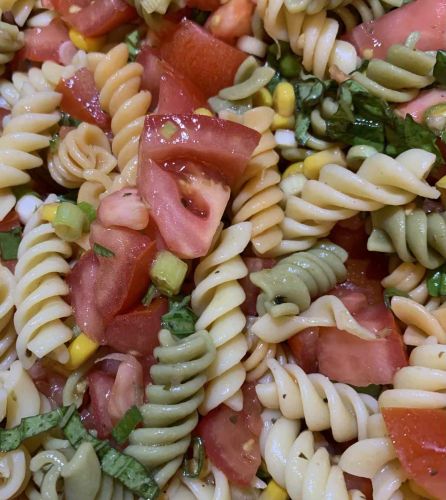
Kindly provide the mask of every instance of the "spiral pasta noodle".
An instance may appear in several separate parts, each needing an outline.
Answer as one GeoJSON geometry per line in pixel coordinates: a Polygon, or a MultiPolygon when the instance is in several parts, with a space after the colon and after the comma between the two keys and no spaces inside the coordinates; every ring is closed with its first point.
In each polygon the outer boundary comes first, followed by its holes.
{"type": "Polygon", "coordinates": [[[132,175],[132,184],[136,184],[136,170],[138,163],[138,149],[139,139],[143,128],[145,116],[150,106],[152,97],[149,91],[140,90],[143,66],[135,62],[128,63],[128,49],[125,43],[121,43],[113,48],[99,60],[94,71],[94,78],[100,93],[100,103],[104,110],[112,116],[111,128],[114,135],[112,143],[112,152],[117,158],[119,170],[125,174],[130,181],[132,175]]]}
{"type": "Polygon", "coordinates": [[[13,498],[19,495],[23,490],[28,482],[30,476],[29,467],[29,454],[25,447],[21,447],[17,449],[6,453],[0,453],[0,498],[7,499],[13,498]]]}
{"type": "Polygon", "coordinates": [[[386,205],[399,206],[407,204],[414,199],[417,195],[432,199],[439,198],[439,192],[424,180],[434,164],[435,156],[421,149],[411,149],[399,155],[394,159],[384,154],[378,153],[371,156],[364,161],[356,173],[338,165],[329,164],[322,167],[318,180],[309,180],[305,183],[299,196],[291,196],[287,198],[285,214],[286,225],[282,224],[284,237],[299,241],[303,250],[311,247],[318,238],[325,237],[330,231],[336,222],[346,219],[362,211],[375,211],[386,205]]]}
{"type": "MultiPolygon", "coordinates": [[[[357,0],[284,0],[284,3],[289,11],[294,12],[305,12],[308,14],[315,14],[323,10],[334,10],[336,13],[338,9],[357,3],[357,0]]],[[[383,3],[390,7],[398,7],[402,5],[402,0],[373,0],[369,2],[371,7],[376,10],[380,7],[383,9],[383,3]]]]}
{"type": "Polygon", "coordinates": [[[326,241],[318,244],[306,252],[300,252],[289,256],[281,260],[272,268],[259,271],[250,274],[250,280],[262,291],[257,300],[257,308],[260,315],[269,312],[274,317],[287,314],[298,314],[309,307],[313,299],[326,293],[339,283],[345,280],[347,273],[344,263],[348,256],[347,252],[336,244],[326,241]]]}
{"type": "Polygon", "coordinates": [[[398,0],[390,2],[386,2],[381,0],[351,0],[353,1],[344,2],[338,7],[334,8],[333,11],[340,19],[345,27],[346,31],[350,31],[358,24],[371,21],[377,19],[385,14],[386,10],[384,4],[391,4],[396,7],[400,6],[402,2],[398,0]]]}
{"type": "Polygon", "coordinates": [[[289,419],[304,419],[309,430],[316,431],[331,429],[335,440],[341,442],[347,441],[357,437],[363,440],[367,435],[367,422],[370,414],[379,412],[377,402],[370,396],[361,396],[351,387],[345,384],[333,383],[325,376],[317,373],[307,375],[298,365],[290,364],[282,366],[275,359],[270,359],[267,363],[273,376],[274,382],[257,384],[256,391],[260,401],[265,408],[280,410],[283,416],[289,419]]]}
{"type": "Polygon", "coordinates": [[[355,48],[348,42],[336,39],[339,29],[339,22],[326,16],[327,12],[323,10],[311,15],[304,12],[291,11],[287,6],[288,2],[281,0],[260,0],[257,4],[257,9],[264,22],[265,31],[274,39],[289,42],[293,52],[302,57],[302,62],[304,69],[322,80],[326,75],[330,66],[335,65],[347,75],[356,69],[358,60],[355,48]]]}
{"type": "Polygon", "coordinates": [[[433,269],[446,262],[446,212],[426,214],[422,209],[405,210],[404,207],[385,207],[372,214],[373,231],[369,238],[367,246],[369,250],[388,253],[396,253],[403,262],[418,262],[423,266],[429,269],[433,269]]]}
{"type": "Polygon", "coordinates": [[[330,456],[327,450],[323,447],[316,448],[315,435],[310,430],[300,431],[301,427],[299,421],[281,417],[271,426],[264,431],[265,446],[262,454],[268,471],[277,484],[286,490],[292,500],[299,500],[303,498],[343,498],[357,500],[364,498],[359,491],[348,491],[342,471],[338,465],[331,465],[330,456]]]}
{"type": "Polygon", "coordinates": [[[135,7],[139,15],[150,25],[153,14],[165,14],[170,6],[184,7],[184,1],[180,0],[125,0],[129,3],[135,7]]]}
{"type": "MultiPolygon", "coordinates": [[[[70,131],[61,141],[56,152],[49,154],[48,167],[50,174],[57,183],[67,188],[80,188],[79,198],[83,197],[82,193],[87,188],[81,189],[84,182],[91,183],[96,191],[104,192],[111,187],[112,181],[110,174],[115,167],[117,162],[111,151],[109,140],[103,131],[96,126],[86,123],[82,123],[75,129],[70,131]]],[[[98,205],[100,200],[96,199],[94,205],[98,205]]]]}
{"type": "Polygon", "coordinates": [[[17,356],[15,348],[16,334],[13,322],[15,280],[14,275],[5,267],[0,264],[0,371],[8,369],[17,356]]]}
{"type": "Polygon", "coordinates": [[[15,297],[16,311],[14,315],[14,324],[18,335],[16,345],[17,355],[25,368],[30,368],[38,357],[49,355],[54,356],[58,362],[67,363],[69,356],[65,343],[72,338],[72,330],[63,323],[63,319],[72,315],[71,307],[63,299],[69,292],[68,286],[63,278],[70,271],[70,267],[66,259],[70,257],[72,252],[70,245],[57,236],[53,227],[50,223],[43,223],[38,211],[25,227],[24,234],[18,250],[18,260],[15,272],[16,282],[15,297]]]}
{"type": "Polygon", "coordinates": [[[421,264],[416,263],[402,262],[392,272],[381,281],[382,288],[395,288],[408,294],[409,298],[421,304],[425,304],[428,301],[429,295],[425,279],[426,275],[426,270],[421,264]]]}
{"type": "Polygon", "coordinates": [[[5,65],[13,59],[15,53],[23,47],[24,43],[24,35],[19,30],[16,26],[0,21],[0,74],[4,73],[5,65]]]}
{"type": "Polygon", "coordinates": [[[35,6],[37,0],[0,0],[0,10],[4,12],[6,11],[10,11],[14,18],[15,22],[18,26],[23,26],[27,20],[35,6]]]}
{"type": "Polygon", "coordinates": [[[280,157],[274,150],[276,143],[270,128],[275,113],[271,108],[263,107],[258,107],[248,111],[241,116],[225,113],[220,114],[222,118],[236,120],[240,123],[256,130],[262,134],[260,142],[254,151],[246,169],[236,189],[236,195],[232,204],[233,222],[235,224],[246,221],[251,222],[253,226],[251,240],[254,250],[261,255],[274,255],[276,247],[282,242],[282,232],[279,226],[284,216],[283,211],[280,205],[283,195],[279,187],[280,177],[277,166],[280,157]]]}
{"type": "Polygon", "coordinates": [[[190,435],[198,423],[198,409],[204,398],[204,391],[203,387],[207,380],[206,371],[215,358],[215,348],[210,337],[206,331],[198,331],[194,334],[178,341],[166,330],[162,330],[159,336],[160,346],[155,349],[154,354],[159,363],[153,366],[150,373],[153,383],[146,388],[148,403],[140,408],[143,418],[143,426],[129,434],[129,444],[123,452],[132,456],[150,469],[156,468],[155,479],[162,488],[179,468],[191,440],[190,435]]]}
{"type": "Polygon", "coordinates": [[[191,297],[192,308],[199,318],[196,324],[196,329],[207,329],[217,349],[216,358],[207,372],[208,380],[204,402],[200,405],[200,414],[206,414],[223,402],[235,410],[240,411],[243,406],[241,387],[247,376],[242,360],[248,349],[247,341],[243,333],[246,321],[245,317],[240,308],[245,299],[245,294],[238,280],[248,275],[247,268],[240,256],[250,241],[252,224],[247,221],[231,226],[223,231],[213,251],[199,263],[196,269],[194,278],[196,285],[191,297]]]}

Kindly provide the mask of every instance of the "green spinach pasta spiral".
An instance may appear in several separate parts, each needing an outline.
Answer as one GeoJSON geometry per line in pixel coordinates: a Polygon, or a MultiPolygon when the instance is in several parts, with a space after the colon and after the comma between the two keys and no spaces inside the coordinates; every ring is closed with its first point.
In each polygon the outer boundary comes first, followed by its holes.
{"type": "Polygon", "coordinates": [[[190,443],[190,435],[198,422],[198,409],[204,398],[204,386],[207,380],[206,371],[215,358],[215,347],[207,331],[199,331],[186,338],[177,340],[166,330],[162,330],[159,335],[160,345],[154,352],[155,357],[159,362],[151,368],[152,383],[146,388],[148,403],[140,408],[143,418],[143,426],[133,431],[129,437],[129,444],[124,452],[132,456],[149,468],[157,470],[155,477],[160,486],[164,486],[177,470],[190,443]]]}
{"type": "Polygon", "coordinates": [[[422,209],[415,209],[407,213],[403,207],[386,207],[372,214],[373,231],[367,243],[368,250],[389,253],[396,253],[403,262],[418,262],[423,266],[429,269],[436,268],[446,261],[446,212],[426,214],[422,209]]]}
{"type": "Polygon", "coordinates": [[[327,241],[318,244],[306,252],[298,252],[283,259],[271,269],[266,269],[250,274],[250,280],[263,291],[258,298],[257,307],[259,313],[263,314],[267,311],[275,315],[281,315],[280,310],[296,314],[307,309],[310,305],[312,300],[333,288],[337,283],[345,280],[347,272],[344,264],[348,256],[347,252],[337,245],[327,241]]]}

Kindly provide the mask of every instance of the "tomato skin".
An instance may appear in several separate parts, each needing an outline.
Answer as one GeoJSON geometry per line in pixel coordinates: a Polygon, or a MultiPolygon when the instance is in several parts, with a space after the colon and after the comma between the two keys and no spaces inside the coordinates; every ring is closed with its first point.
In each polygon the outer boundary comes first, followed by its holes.
{"type": "Polygon", "coordinates": [[[161,58],[167,62],[176,70],[196,84],[203,92],[207,98],[216,95],[221,89],[232,85],[236,71],[242,62],[246,59],[247,55],[235,48],[215,38],[200,26],[185,18],[179,25],[172,35],[163,41],[160,50],[161,58]]]}
{"type": "Polygon", "coordinates": [[[76,48],[70,40],[68,35],[68,31],[66,27],[60,19],[55,19],[47,26],[44,27],[25,29],[25,46],[21,52],[20,57],[35,62],[42,62],[49,60],[64,64],[68,64],[76,52],[76,48]]]}
{"type": "Polygon", "coordinates": [[[96,243],[113,252],[114,256],[108,257],[97,255],[99,267],[96,283],[94,283],[96,295],[95,301],[98,309],[106,324],[116,315],[127,311],[136,304],[140,302],[150,283],[149,270],[155,256],[156,250],[155,243],[146,236],[137,231],[121,227],[105,228],[96,222],[91,225],[90,239],[91,247],[96,243]]]}
{"type": "Polygon", "coordinates": [[[47,8],[51,7],[55,10],[61,15],[66,15],[70,13],[70,7],[75,6],[82,8],[86,7],[90,4],[91,0],[50,0],[51,6],[46,6],[47,8]]]}
{"type": "Polygon", "coordinates": [[[219,406],[201,419],[195,433],[203,438],[206,454],[213,464],[225,473],[230,481],[242,486],[248,486],[255,475],[261,461],[258,433],[261,429],[261,421],[260,416],[261,408],[259,403],[259,410],[253,410],[257,405],[250,397],[251,389],[244,387],[244,409],[240,412],[236,412],[224,405],[219,406]]]}
{"type": "Polygon", "coordinates": [[[231,43],[237,38],[251,33],[251,18],[254,7],[254,3],[250,0],[230,0],[218,8],[208,19],[205,26],[216,38],[231,43]]]}
{"type": "Polygon", "coordinates": [[[177,114],[169,115],[148,115],[145,120],[144,130],[141,138],[140,159],[147,157],[160,164],[167,160],[172,160],[178,158],[184,158],[205,164],[210,172],[213,170],[217,175],[221,176],[228,185],[232,187],[243,173],[252,154],[260,139],[259,133],[242,125],[217,118],[201,115],[177,114]],[[171,136],[165,136],[164,130],[166,124],[176,127],[171,136]]]}
{"type": "Polygon", "coordinates": [[[105,331],[106,344],[119,352],[126,353],[131,352],[143,356],[150,356],[153,352],[154,348],[159,345],[158,338],[158,334],[161,327],[161,318],[168,310],[168,303],[166,298],[156,298],[148,307],[140,306],[129,312],[115,317],[105,331]]]}
{"type": "Polygon", "coordinates": [[[264,269],[269,269],[273,267],[276,261],[273,259],[269,259],[254,257],[244,257],[243,260],[248,269],[248,276],[239,280],[240,284],[243,288],[246,296],[245,300],[241,306],[241,308],[245,315],[256,316],[257,314],[256,304],[257,298],[261,290],[253,284],[249,278],[249,274],[264,269]]]}
{"type": "Polygon", "coordinates": [[[349,474],[344,472],[344,476],[347,488],[348,491],[353,490],[358,490],[362,492],[365,496],[364,500],[372,500],[373,496],[372,483],[370,479],[356,476],[349,474]]]}
{"type": "Polygon", "coordinates": [[[307,373],[316,373],[318,370],[318,352],[319,328],[308,328],[290,338],[287,342],[298,365],[307,373]]]}
{"type": "Polygon", "coordinates": [[[213,11],[219,8],[221,4],[221,0],[187,0],[187,5],[188,7],[197,8],[204,11],[213,11]]]}
{"type": "Polygon", "coordinates": [[[88,374],[87,380],[88,378],[89,393],[91,401],[90,407],[90,411],[92,415],[91,423],[98,434],[98,438],[103,439],[108,437],[113,427],[113,424],[108,409],[108,405],[111,395],[114,382],[114,378],[99,370],[96,370],[88,374]]]}
{"type": "Polygon", "coordinates": [[[446,473],[446,410],[440,409],[383,408],[382,412],[386,426],[396,451],[398,457],[408,476],[426,491],[426,493],[440,500],[445,499],[446,473]]]}
{"type": "Polygon", "coordinates": [[[99,100],[99,93],[96,87],[93,75],[87,68],[80,68],[70,79],[63,79],[57,84],[56,91],[62,93],[61,110],[67,113],[76,119],[93,124],[104,130],[110,130],[111,121],[110,116],[102,110],[99,100]]]}
{"type": "Polygon", "coordinates": [[[94,0],[78,12],[70,14],[64,16],[64,21],[71,27],[75,29],[84,35],[90,37],[96,37],[104,35],[123,24],[127,23],[137,17],[136,10],[123,0],[94,0]]]}

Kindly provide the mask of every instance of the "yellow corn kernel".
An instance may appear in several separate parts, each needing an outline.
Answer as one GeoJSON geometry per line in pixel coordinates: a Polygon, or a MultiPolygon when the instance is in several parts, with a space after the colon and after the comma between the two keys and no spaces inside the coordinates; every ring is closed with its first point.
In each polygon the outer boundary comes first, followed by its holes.
{"type": "Polygon", "coordinates": [[[297,162],[290,165],[287,168],[283,173],[282,175],[282,179],[284,179],[288,177],[297,173],[303,173],[304,163],[304,162],[300,161],[302,162],[297,162]]]}
{"type": "Polygon", "coordinates": [[[88,37],[73,29],[69,29],[69,36],[72,42],[77,48],[86,52],[95,52],[100,50],[104,45],[106,41],[106,36],[98,37],[88,37]]]}
{"type": "Polygon", "coordinates": [[[290,117],[294,115],[295,109],[296,100],[293,86],[288,82],[280,82],[276,87],[274,91],[273,98],[273,106],[276,112],[280,115],[286,117],[290,117]]]}
{"type": "Polygon", "coordinates": [[[446,176],[443,176],[438,182],[437,180],[436,187],[442,189],[446,189],[446,176]]]}
{"type": "Polygon", "coordinates": [[[260,497],[260,500],[287,500],[288,496],[286,491],[282,488],[272,479],[268,484],[267,488],[263,491],[260,497]]]}
{"type": "Polygon", "coordinates": [[[274,131],[280,129],[293,129],[295,125],[295,120],[294,116],[287,117],[280,115],[277,113],[275,113],[271,126],[271,129],[274,131]]]}
{"type": "Polygon", "coordinates": [[[308,157],[304,161],[303,172],[305,176],[309,179],[318,179],[321,168],[326,165],[332,163],[343,166],[347,166],[346,165],[345,157],[342,151],[338,148],[333,148],[316,153],[308,157]]]}
{"type": "Polygon", "coordinates": [[[202,107],[195,109],[194,114],[195,114],[212,117],[214,116],[212,112],[209,109],[202,107]]]}
{"type": "Polygon", "coordinates": [[[263,87],[253,95],[253,105],[256,106],[263,106],[272,107],[273,105],[273,98],[271,94],[268,90],[267,88],[263,87]]]}
{"type": "Polygon", "coordinates": [[[59,204],[60,203],[53,203],[44,205],[40,208],[40,212],[41,216],[45,221],[52,222],[54,219],[56,215],[59,204]]]}
{"type": "Polygon", "coordinates": [[[76,370],[82,364],[91,357],[98,348],[99,344],[92,340],[86,335],[82,333],[72,341],[68,348],[70,358],[68,362],[65,366],[70,370],[76,370]]]}

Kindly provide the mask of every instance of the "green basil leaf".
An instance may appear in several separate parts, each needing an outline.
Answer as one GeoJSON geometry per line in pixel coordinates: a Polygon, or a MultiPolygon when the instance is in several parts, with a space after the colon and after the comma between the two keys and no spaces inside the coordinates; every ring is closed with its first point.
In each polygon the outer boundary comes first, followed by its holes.
{"type": "Polygon", "coordinates": [[[179,337],[185,337],[195,332],[195,324],[198,318],[188,305],[190,301],[190,296],[182,298],[173,298],[169,299],[169,311],[163,315],[161,323],[162,327],[168,329],[173,334],[179,337]]]}
{"type": "Polygon", "coordinates": [[[155,285],[152,283],[149,287],[147,291],[142,300],[142,304],[146,307],[148,307],[151,303],[158,291],[155,285]]]}
{"type": "Polygon", "coordinates": [[[129,57],[129,61],[133,62],[134,61],[135,61],[140,49],[139,48],[141,39],[140,34],[138,30],[134,30],[126,36],[125,41],[126,44],[128,49],[129,57]]]}
{"type": "Polygon", "coordinates": [[[22,235],[22,231],[21,227],[16,227],[6,232],[0,232],[0,250],[1,256],[3,260],[17,260],[18,248],[20,244],[22,235]]]}
{"type": "Polygon", "coordinates": [[[61,117],[59,121],[59,125],[61,126],[76,127],[82,123],[82,121],[76,119],[69,114],[65,112],[61,112],[61,117]]]}
{"type": "Polygon", "coordinates": [[[429,295],[433,297],[437,297],[446,296],[446,264],[444,264],[436,269],[435,269],[428,272],[426,279],[427,287],[429,295]]]}
{"type": "Polygon", "coordinates": [[[97,243],[94,243],[93,248],[94,253],[100,256],[108,258],[113,257],[115,256],[114,252],[103,246],[97,243]]]}
{"type": "Polygon", "coordinates": [[[386,288],[383,293],[383,296],[384,302],[387,308],[390,309],[391,303],[391,298],[395,296],[408,297],[410,296],[405,292],[396,288],[386,288]]]}
{"type": "Polygon", "coordinates": [[[115,426],[112,431],[112,435],[118,444],[121,444],[127,441],[128,437],[138,424],[142,422],[143,418],[140,410],[136,406],[132,406],[124,415],[120,421],[115,426]]]}
{"type": "Polygon", "coordinates": [[[433,69],[433,75],[437,82],[443,85],[446,85],[446,51],[442,50],[438,50],[436,54],[436,61],[435,65],[433,69]]]}

